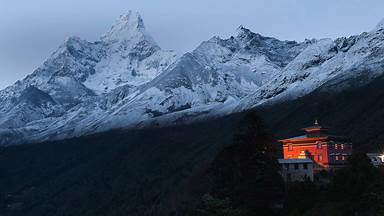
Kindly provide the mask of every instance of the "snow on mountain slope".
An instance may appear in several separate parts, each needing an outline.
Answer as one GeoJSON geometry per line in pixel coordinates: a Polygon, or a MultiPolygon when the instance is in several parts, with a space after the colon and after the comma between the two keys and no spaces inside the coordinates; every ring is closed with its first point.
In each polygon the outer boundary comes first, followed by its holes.
{"type": "Polygon", "coordinates": [[[255,34],[246,29],[241,27],[237,36],[225,40],[215,37],[208,41],[204,42],[191,53],[188,53],[183,56],[167,70],[148,84],[145,88],[150,89],[156,88],[160,92],[166,96],[166,100],[162,100],[157,106],[162,108],[155,110],[167,113],[187,107],[191,107],[214,103],[221,103],[230,98],[240,99],[253,92],[262,85],[274,75],[278,74],[281,69],[282,62],[273,60],[279,58],[275,55],[284,55],[284,59],[293,59],[299,52],[305,46],[294,42],[280,41],[255,34]],[[270,46],[265,48],[270,40],[277,44],[277,47],[270,46]],[[252,43],[260,44],[252,47],[252,43]],[[263,49],[269,49],[268,52],[263,49]]]}
{"type": "Polygon", "coordinates": [[[287,65],[281,73],[272,79],[253,94],[244,99],[238,109],[247,109],[266,102],[269,103],[280,102],[284,100],[291,100],[307,94],[320,87],[325,90],[330,91],[340,91],[344,88],[353,87],[349,81],[354,80],[354,85],[363,85],[378,76],[382,75],[384,71],[384,27],[380,24],[375,29],[370,32],[366,32],[356,36],[352,36],[348,38],[339,38],[335,40],[327,39],[312,42],[312,44],[305,49],[292,61],[287,65]]]}
{"type": "Polygon", "coordinates": [[[203,43],[192,52],[184,55],[155,79],[140,87],[137,91],[121,101],[119,106],[112,107],[109,115],[97,123],[102,129],[112,125],[116,127],[123,127],[129,122],[140,125],[142,121],[150,119],[172,115],[176,113],[200,112],[210,112],[214,110],[221,114],[229,110],[220,108],[225,104],[234,108],[243,97],[250,94],[279,72],[289,59],[293,59],[308,45],[289,41],[281,41],[271,38],[263,37],[240,26],[237,36],[226,39],[215,37],[203,43]]]}
{"type": "Polygon", "coordinates": [[[93,44],[87,42],[75,37],[71,37],[64,42],[52,55],[48,60],[31,74],[21,81],[18,81],[13,85],[1,91],[0,92],[0,99],[3,105],[0,111],[5,112],[13,106],[12,101],[18,98],[24,90],[30,86],[34,86],[39,89],[51,95],[54,100],[65,107],[70,107],[76,105],[86,97],[95,95],[92,91],[86,88],[80,81],[83,80],[92,73],[92,66],[97,62],[100,57],[99,53],[90,48],[93,44]]]}
{"type": "MultiPolygon", "coordinates": [[[[306,47],[307,43],[298,43],[290,41],[281,41],[256,34],[243,27],[239,28],[236,36],[228,39],[221,39],[216,37],[204,42],[192,52],[184,55],[171,65],[175,53],[162,51],[144,29],[144,25],[140,16],[131,13],[121,17],[108,33],[103,36],[101,42],[96,42],[91,45],[84,41],[71,39],[70,48],[58,50],[68,50],[81,60],[73,63],[70,68],[76,68],[77,64],[89,69],[80,74],[72,73],[73,69],[65,73],[94,95],[86,97],[81,103],[75,104],[67,109],[64,115],[56,117],[42,117],[26,123],[23,127],[14,128],[10,131],[5,131],[9,140],[26,137],[32,141],[55,139],[81,135],[116,128],[130,126],[139,126],[144,121],[162,116],[168,116],[174,113],[183,113],[192,112],[197,114],[201,110],[214,116],[215,110],[220,113],[227,113],[235,107],[240,99],[250,94],[281,71],[283,67],[306,47]],[[82,48],[83,44],[88,44],[89,49],[82,48]]],[[[51,90],[46,93],[51,94],[51,90]]]]}
{"type": "Polygon", "coordinates": [[[95,71],[94,75],[89,77],[85,80],[84,85],[98,93],[105,93],[120,86],[127,85],[127,84],[135,87],[149,81],[155,77],[176,59],[176,53],[172,51],[163,51],[146,31],[142,18],[138,13],[134,13],[130,11],[128,14],[122,15],[112,27],[109,32],[102,36],[101,40],[105,47],[105,57],[101,59],[95,67],[95,71]]]}
{"type": "Polygon", "coordinates": [[[25,89],[21,94],[17,101],[15,101],[15,106],[9,111],[5,117],[1,118],[0,127],[15,128],[25,125],[25,123],[47,117],[48,116],[59,116],[63,114],[63,110],[58,107],[56,102],[49,95],[42,91],[32,86],[25,89]]]}
{"type": "Polygon", "coordinates": [[[0,92],[0,144],[5,145],[65,138],[125,127],[144,127],[155,125],[178,124],[249,109],[265,103],[276,103],[297,98],[320,88],[325,91],[338,91],[368,82],[384,72],[384,28],[382,23],[370,32],[348,38],[309,40],[299,43],[292,41],[282,41],[254,33],[241,26],[235,36],[225,39],[214,37],[200,44],[194,51],[185,54],[177,59],[174,51],[162,51],[146,31],[140,15],[131,12],[119,18],[111,29],[99,41],[92,43],[74,37],[70,38],[39,68],[31,75],[0,92]]]}
{"type": "Polygon", "coordinates": [[[24,126],[31,121],[50,117],[49,113],[41,111],[42,116],[33,114],[33,109],[23,108],[25,117],[22,120],[9,118],[18,108],[18,102],[24,90],[32,87],[49,95],[56,105],[51,107],[53,113],[63,113],[78,105],[83,103],[101,94],[110,92],[118,87],[122,86],[133,88],[151,80],[175,60],[176,56],[174,51],[163,51],[148,34],[145,30],[143,22],[139,14],[129,13],[120,17],[108,33],[104,35],[101,40],[91,43],[76,37],[70,37],[37,69],[31,74],[24,79],[5,89],[0,92],[0,127],[5,128],[12,128],[24,126]],[[33,117],[28,115],[29,111],[33,117]]]}

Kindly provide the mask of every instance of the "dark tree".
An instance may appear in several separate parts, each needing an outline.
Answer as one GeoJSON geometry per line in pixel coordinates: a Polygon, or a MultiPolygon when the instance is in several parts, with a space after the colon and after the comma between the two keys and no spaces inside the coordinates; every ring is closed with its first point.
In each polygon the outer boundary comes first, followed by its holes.
{"type": "Polygon", "coordinates": [[[207,194],[202,197],[202,203],[200,208],[199,208],[191,214],[189,215],[194,216],[241,216],[242,214],[241,210],[240,209],[236,209],[232,207],[230,201],[227,199],[222,200],[222,199],[215,198],[210,195],[207,194]]]}
{"type": "MultiPolygon", "coordinates": [[[[384,182],[383,184],[384,174],[382,168],[377,168],[372,165],[369,158],[364,154],[354,154],[348,161],[347,166],[336,171],[327,190],[321,191],[315,195],[322,198],[316,200],[315,205],[312,209],[307,210],[305,215],[317,216],[324,215],[336,216],[343,215],[357,215],[361,216],[384,215],[384,182]]],[[[302,188],[309,194],[311,194],[311,189],[302,188]]],[[[296,209],[300,209],[300,202],[296,204],[296,209]]],[[[293,192],[289,196],[293,197],[293,192]]]]}
{"type": "Polygon", "coordinates": [[[209,172],[211,176],[212,189],[211,194],[216,197],[222,199],[229,199],[234,207],[238,208],[245,209],[245,215],[265,215],[272,214],[271,209],[276,202],[282,199],[283,187],[282,179],[278,172],[279,168],[275,155],[275,151],[273,145],[273,139],[265,124],[256,112],[249,112],[241,120],[235,133],[232,144],[219,153],[213,162],[209,172]]]}
{"type": "Polygon", "coordinates": [[[378,170],[372,165],[369,158],[364,154],[356,154],[349,158],[347,166],[341,170],[337,171],[333,179],[331,189],[332,197],[338,200],[346,197],[350,200],[357,201],[361,199],[361,195],[378,176],[379,174],[378,170]]]}

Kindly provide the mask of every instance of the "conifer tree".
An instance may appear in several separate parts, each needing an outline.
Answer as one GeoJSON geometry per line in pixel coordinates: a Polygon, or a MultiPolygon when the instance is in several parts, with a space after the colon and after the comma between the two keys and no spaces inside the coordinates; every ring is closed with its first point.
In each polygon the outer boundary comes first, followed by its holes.
{"type": "Polygon", "coordinates": [[[278,200],[282,199],[283,191],[283,182],[281,177],[278,172],[279,168],[275,155],[275,149],[273,146],[273,139],[268,130],[266,125],[256,112],[252,111],[244,115],[238,126],[233,138],[233,143],[220,152],[212,164],[210,171],[212,178],[213,190],[210,192],[217,198],[230,200],[233,206],[242,209],[246,209],[244,215],[268,215],[272,207],[278,200]]]}

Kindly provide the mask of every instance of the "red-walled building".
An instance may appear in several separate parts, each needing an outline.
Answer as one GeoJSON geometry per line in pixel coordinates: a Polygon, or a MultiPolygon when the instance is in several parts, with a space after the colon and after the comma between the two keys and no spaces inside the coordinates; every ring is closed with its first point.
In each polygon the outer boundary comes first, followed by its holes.
{"type": "Polygon", "coordinates": [[[313,160],[314,164],[314,170],[316,171],[324,169],[335,168],[345,165],[347,159],[352,153],[352,146],[351,142],[347,139],[343,137],[330,135],[328,133],[328,128],[325,128],[319,125],[317,121],[315,121],[315,125],[303,129],[306,134],[301,136],[280,140],[283,144],[284,159],[296,159],[309,158],[313,160]]]}

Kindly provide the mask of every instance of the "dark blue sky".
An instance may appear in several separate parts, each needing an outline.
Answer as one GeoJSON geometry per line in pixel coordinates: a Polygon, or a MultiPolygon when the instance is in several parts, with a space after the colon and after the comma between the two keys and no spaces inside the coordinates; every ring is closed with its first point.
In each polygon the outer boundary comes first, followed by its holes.
{"type": "Polygon", "coordinates": [[[203,40],[207,40],[215,35],[227,37],[235,33],[237,26],[243,25],[255,32],[281,39],[297,40],[301,41],[307,38],[317,38],[347,36],[371,30],[384,16],[384,0],[237,0],[233,1],[225,0],[112,0],[105,1],[93,0],[64,0],[60,1],[52,0],[0,0],[0,89],[3,88],[30,73],[37,67],[68,37],[74,35],[92,41],[98,39],[120,15],[129,10],[140,11],[146,25],[147,29],[162,48],[176,50],[181,53],[192,50],[203,40]]]}

